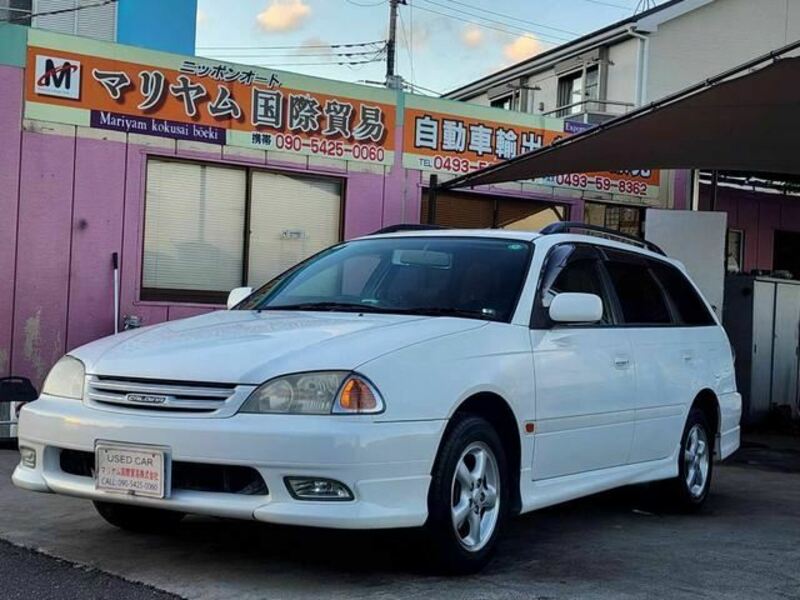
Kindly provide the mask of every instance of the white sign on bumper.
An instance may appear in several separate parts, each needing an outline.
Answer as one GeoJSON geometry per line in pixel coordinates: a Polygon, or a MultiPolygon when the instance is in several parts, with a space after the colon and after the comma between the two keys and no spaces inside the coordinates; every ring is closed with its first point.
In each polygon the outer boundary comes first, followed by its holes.
{"type": "Polygon", "coordinates": [[[96,462],[95,484],[97,489],[106,491],[151,497],[164,498],[166,490],[165,479],[165,457],[166,453],[164,449],[121,445],[104,443],[98,443],[95,450],[96,462]]]}

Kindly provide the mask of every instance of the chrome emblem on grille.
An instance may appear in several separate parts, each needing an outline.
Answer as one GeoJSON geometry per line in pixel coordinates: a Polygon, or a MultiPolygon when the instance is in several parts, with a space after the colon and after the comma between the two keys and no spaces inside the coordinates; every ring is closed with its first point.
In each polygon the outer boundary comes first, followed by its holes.
{"type": "Polygon", "coordinates": [[[125,397],[126,401],[128,402],[140,404],[164,404],[168,400],[168,396],[147,394],[129,393],[125,397]]]}

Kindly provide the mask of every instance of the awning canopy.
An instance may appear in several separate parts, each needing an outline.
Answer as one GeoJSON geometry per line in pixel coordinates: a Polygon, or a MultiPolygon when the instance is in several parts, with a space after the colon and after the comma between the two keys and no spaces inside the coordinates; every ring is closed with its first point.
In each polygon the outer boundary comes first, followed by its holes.
{"type": "Polygon", "coordinates": [[[447,182],[442,187],[463,187],[530,179],[561,174],[636,169],[695,169],[800,174],[800,57],[779,57],[800,46],[799,41],[782,49],[594,128],[558,141],[548,146],[447,182]]]}

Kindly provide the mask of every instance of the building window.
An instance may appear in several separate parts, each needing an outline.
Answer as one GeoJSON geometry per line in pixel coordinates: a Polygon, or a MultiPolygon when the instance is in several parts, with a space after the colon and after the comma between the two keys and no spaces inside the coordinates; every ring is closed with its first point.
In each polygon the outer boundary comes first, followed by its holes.
{"type": "Polygon", "coordinates": [[[726,265],[728,273],[739,273],[743,271],[744,249],[744,231],[736,229],[728,229],[727,234],[727,240],[726,265]]]}
{"type": "MultiPolygon", "coordinates": [[[[594,66],[586,69],[585,74],[584,96],[584,100],[599,100],[599,66],[594,66]]],[[[584,106],[584,110],[594,110],[596,107],[596,103],[588,102],[584,106]]]]}
{"type": "Polygon", "coordinates": [[[8,22],[20,25],[31,25],[32,0],[0,0],[0,23],[4,22],[8,22]]]}
{"type": "Polygon", "coordinates": [[[582,106],[575,104],[583,101],[583,71],[578,71],[559,78],[558,85],[558,96],[557,100],[559,108],[564,107],[559,111],[558,116],[562,117],[581,112],[582,106]]]}
{"type": "Polygon", "coordinates": [[[596,225],[638,237],[643,237],[643,208],[632,206],[613,205],[591,202],[585,202],[584,215],[584,223],[596,225]]]}
{"type": "Polygon", "coordinates": [[[588,107],[586,101],[599,99],[599,67],[596,65],[564,75],[558,79],[557,104],[560,109],[557,116],[562,117],[578,114],[586,111],[588,107]]]}
{"type": "Polygon", "coordinates": [[[490,102],[490,106],[494,108],[498,108],[506,110],[514,110],[515,106],[515,101],[514,94],[510,94],[508,95],[493,99],[490,102]]]}
{"type": "Polygon", "coordinates": [[[144,248],[142,270],[142,300],[151,300],[223,303],[230,289],[243,285],[259,286],[299,261],[341,240],[341,181],[331,178],[318,178],[239,167],[153,158],[148,161],[145,205],[144,248]]]}

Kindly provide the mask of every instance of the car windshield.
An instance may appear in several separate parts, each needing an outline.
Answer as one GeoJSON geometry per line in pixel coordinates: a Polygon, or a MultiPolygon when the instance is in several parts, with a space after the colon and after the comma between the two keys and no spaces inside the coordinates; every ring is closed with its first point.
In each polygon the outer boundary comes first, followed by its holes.
{"type": "Polygon", "coordinates": [[[510,321],[527,273],[532,246],[529,242],[496,238],[411,236],[362,239],[343,243],[321,252],[269,282],[235,308],[243,310],[313,310],[453,316],[495,321],[510,321]]]}

